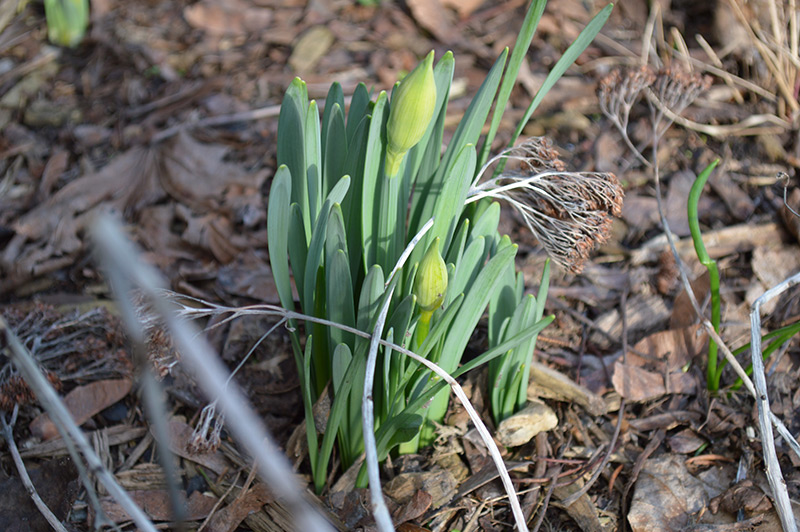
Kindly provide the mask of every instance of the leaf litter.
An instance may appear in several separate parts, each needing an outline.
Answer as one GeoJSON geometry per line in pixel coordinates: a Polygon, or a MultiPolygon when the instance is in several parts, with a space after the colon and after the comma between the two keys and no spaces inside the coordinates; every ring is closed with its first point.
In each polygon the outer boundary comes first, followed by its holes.
{"type": "MultiPolygon", "coordinates": [[[[115,319],[75,310],[108,295],[88,255],[86,228],[99,212],[116,212],[128,222],[129,231],[178,292],[228,304],[277,301],[266,252],[265,193],[274,160],[275,119],[239,120],[216,127],[192,127],[198,118],[275,105],[294,74],[304,71],[312,97],[321,98],[331,80],[340,80],[347,95],[362,78],[385,89],[428,48],[453,48],[459,58],[455,81],[471,93],[500,47],[512,42],[522,2],[410,2],[406,12],[390,1],[374,8],[353,3],[238,1],[205,0],[196,4],[120,5],[96,12],[90,41],[77,51],[53,52],[41,31],[41,14],[27,6],[25,14],[5,18],[0,45],[11,52],[2,65],[0,113],[0,292],[6,302],[2,312],[19,334],[41,335],[59,348],[42,362],[66,395],[85,393],[75,414],[93,434],[106,434],[106,457],[119,473],[137,471],[152,457],[152,439],[131,395],[120,398],[99,390],[130,377],[131,366],[115,319]],[[179,132],[167,140],[148,142],[176,125],[179,132]],[[29,305],[34,298],[58,306],[29,305]]],[[[625,181],[626,201],[610,240],[581,275],[555,278],[548,306],[558,317],[539,343],[528,396],[543,402],[558,424],[505,452],[520,490],[529,490],[528,510],[544,511],[547,524],[569,530],[612,530],[624,521],[634,530],[735,530],[736,508],[746,511],[737,526],[774,531],[778,525],[765,480],[752,402],[739,392],[708,395],[702,373],[707,342],[666,251],[649,174],[637,164],[612,126],[599,118],[594,88],[608,69],[642,53],[641,29],[651,15],[668,30],[653,41],[698,33],[734,52],[716,61],[697,42],[685,42],[694,60],[718,66],[739,78],[722,77],[685,116],[736,132],[749,117],[771,116],[756,144],[733,135],[721,140],[676,127],[668,132],[659,155],[669,224],[679,236],[687,234],[684,203],[695,175],[716,155],[725,160],[701,198],[700,215],[706,246],[723,270],[723,338],[735,348],[746,344],[748,303],[798,269],[797,220],[784,209],[775,173],[796,169],[799,147],[782,125],[795,104],[744,34],[734,12],[676,6],[656,14],[639,1],[617,7],[606,29],[544,103],[525,134],[548,134],[569,164],[590,171],[612,171],[625,181]],[[610,458],[594,485],[570,507],[559,506],[591,478],[607,453],[610,458]]],[[[455,405],[442,429],[441,453],[394,460],[383,469],[395,524],[407,530],[507,530],[506,507],[487,468],[485,454],[455,405]]],[[[172,449],[180,457],[190,516],[211,530],[286,530],[291,520],[267,486],[243,480],[253,465],[224,437],[213,459],[185,451],[204,400],[177,367],[168,387],[170,406],[181,414],[170,422],[172,449]]],[[[299,424],[294,369],[285,338],[276,332],[253,353],[252,369],[237,376],[282,443],[299,424]]],[[[511,105],[511,116],[520,116],[558,51],[578,33],[592,12],[577,2],[550,2],[511,105]]],[[[794,340],[768,361],[773,410],[795,434],[800,430],[797,345],[794,340]]],[[[334,489],[324,501],[338,525],[370,527],[367,492],[334,489]]],[[[232,368],[270,325],[235,323],[210,333],[232,368]]],[[[504,212],[504,227],[521,246],[518,261],[528,280],[538,278],[544,257],[518,216],[504,212]]],[[[0,406],[6,413],[16,405],[28,425],[40,412],[25,385],[7,368],[0,376],[0,406]]],[[[798,294],[791,291],[765,312],[765,332],[797,321],[798,294]]],[[[147,481],[134,497],[158,522],[170,520],[163,486],[147,481]]],[[[45,432],[22,423],[14,432],[44,469],[57,441],[39,441],[45,432]]],[[[687,237],[677,243],[702,306],[708,297],[708,281],[687,237]]],[[[52,508],[71,506],[76,527],[88,527],[94,510],[84,497],[64,488],[52,508]]],[[[778,449],[792,496],[797,499],[797,459],[781,445],[778,449]]],[[[646,144],[644,108],[632,108],[632,138],[646,144]]],[[[467,377],[465,386],[480,409],[481,375],[467,377]]],[[[105,496],[101,506],[122,523],[127,519],[105,496]]],[[[455,99],[446,123],[455,124],[464,110],[455,99]]],[[[73,481],[74,473],[58,469],[58,482],[73,481]]],[[[1,491],[10,496],[26,495],[18,488],[1,491]]]]}

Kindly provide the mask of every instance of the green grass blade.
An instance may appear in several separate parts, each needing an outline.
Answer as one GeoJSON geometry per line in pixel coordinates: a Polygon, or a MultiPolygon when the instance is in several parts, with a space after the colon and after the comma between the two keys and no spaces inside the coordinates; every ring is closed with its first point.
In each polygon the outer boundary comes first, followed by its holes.
{"type": "MultiPolygon", "coordinates": [[[[610,15],[614,4],[609,4],[604,8],[590,21],[572,44],[567,49],[562,56],[556,63],[544,81],[526,110],[507,146],[512,147],[535,111],[551,88],[595,38],[610,15]]],[[[498,171],[504,166],[501,161],[498,171]]]]}
{"type": "Polygon", "coordinates": [[[534,34],[545,8],[547,0],[535,0],[529,8],[524,19],[512,52],[498,94],[493,113],[489,131],[481,148],[477,166],[481,168],[487,161],[491,147],[503,116],[511,92],[516,82],[521,65],[527,54],[534,34]]]}

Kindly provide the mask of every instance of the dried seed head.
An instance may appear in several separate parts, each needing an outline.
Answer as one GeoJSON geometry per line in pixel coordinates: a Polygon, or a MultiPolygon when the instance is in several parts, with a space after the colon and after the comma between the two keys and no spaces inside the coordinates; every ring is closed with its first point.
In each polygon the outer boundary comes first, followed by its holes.
{"type": "Polygon", "coordinates": [[[656,75],[652,68],[646,65],[635,69],[626,70],[623,74],[621,70],[614,70],[600,81],[598,96],[602,112],[613,121],[626,128],[628,122],[630,110],[638,98],[641,91],[655,83],[656,75]]]}
{"type": "Polygon", "coordinates": [[[653,91],[658,100],[675,114],[679,114],[687,107],[703,92],[711,86],[712,78],[696,73],[691,73],[676,67],[665,67],[659,71],[653,86],[653,91]]]}
{"type": "Polygon", "coordinates": [[[216,451],[219,447],[221,443],[221,433],[224,423],[224,419],[220,416],[216,416],[215,403],[211,403],[202,409],[200,417],[194,430],[186,445],[186,450],[190,455],[203,454],[216,451]]]}
{"type": "Polygon", "coordinates": [[[617,178],[612,173],[591,173],[565,172],[565,166],[545,137],[530,138],[522,145],[493,159],[513,159],[522,161],[522,171],[507,171],[497,177],[473,187],[469,201],[474,201],[483,197],[491,197],[507,201],[520,212],[529,228],[554,260],[573,273],[579,273],[590,253],[596,246],[608,240],[612,223],[612,216],[620,216],[624,192],[617,178]]]}

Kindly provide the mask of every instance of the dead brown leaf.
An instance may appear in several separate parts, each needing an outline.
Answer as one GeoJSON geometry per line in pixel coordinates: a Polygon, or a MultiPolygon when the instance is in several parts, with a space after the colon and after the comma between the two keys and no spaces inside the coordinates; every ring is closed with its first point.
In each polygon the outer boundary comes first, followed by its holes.
{"type": "Polygon", "coordinates": [[[177,419],[173,418],[168,424],[170,439],[170,450],[174,453],[186,459],[199,464],[219,474],[229,468],[228,462],[221,451],[216,451],[205,453],[193,453],[188,451],[187,447],[192,438],[193,430],[189,425],[177,419]]]}
{"type": "Polygon", "coordinates": [[[618,360],[614,365],[612,377],[612,382],[615,390],[623,397],[634,402],[639,402],[654,399],[663,395],[666,393],[663,376],[657,373],[652,372],[630,364],[625,364],[618,360]]]}
{"type": "MultiPolygon", "coordinates": [[[[142,509],[149,518],[154,521],[169,521],[174,519],[168,490],[137,490],[127,492],[137,506],[142,509]]],[[[203,519],[208,515],[217,502],[217,498],[196,491],[191,494],[186,502],[187,519],[191,521],[203,519]]],[[[119,523],[132,520],[127,512],[111,497],[102,497],[100,501],[100,505],[107,517],[115,523],[119,523]]]]}
{"type": "Polygon", "coordinates": [[[418,490],[407,503],[400,507],[393,515],[393,521],[396,526],[418,518],[424,514],[430,507],[432,502],[432,496],[427,492],[422,490],[418,490]]]}
{"type": "MultiPolygon", "coordinates": [[[[93,382],[76,388],[66,395],[64,402],[76,423],[80,426],[99,412],[121,400],[129,393],[132,387],[132,381],[128,379],[113,379],[93,382]]],[[[35,418],[31,423],[30,428],[32,434],[44,440],[49,440],[59,435],[58,430],[46,412],[35,418]]]]}
{"type": "Polygon", "coordinates": [[[629,514],[628,521],[633,532],[646,532],[658,530],[667,531],[683,530],[690,525],[697,523],[698,517],[702,515],[702,522],[723,522],[720,518],[702,511],[708,503],[709,499],[719,494],[723,480],[718,474],[715,478],[699,478],[690,474],[682,457],[675,455],[667,455],[647,460],[637,480],[629,514]]]}
{"type": "Polygon", "coordinates": [[[242,0],[201,0],[201,1],[185,7],[183,12],[187,22],[192,26],[205,31],[211,36],[222,36],[241,35],[266,29],[270,24],[273,18],[271,9],[258,7],[242,0]]]}
{"type": "Polygon", "coordinates": [[[210,532],[233,532],[248,515],[259,510],[265,504],[275,499],[274,498],[264,483],[258,483],[247,491],[239,494],[230,504],[215,514],[208,522],[206,529],[210,532]]]}
{"type": "Polygon", "coordinates": [[[445,44],[453,42],[456,38],[448,13],[444,8],[441,0],[407,0],[406,4],[409,8],[414,18],[419,25],[431,33],[436,39],[445,44]]]}

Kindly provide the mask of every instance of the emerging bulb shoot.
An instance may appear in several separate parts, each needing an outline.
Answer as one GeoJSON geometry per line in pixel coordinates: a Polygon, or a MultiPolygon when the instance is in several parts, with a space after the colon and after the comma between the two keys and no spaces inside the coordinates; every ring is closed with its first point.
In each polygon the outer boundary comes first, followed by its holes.
{"type": "Polygon", "coordinates": [[[398,87],[394,91],[387,126],[387,138],[388,142],[386,158],[386,174],[390,177],[394,177],[398,172],[405,154],[422,139],[434,114],[436,99],[436,87],[433,72],[434,51],[431,51],[421,63],[399,83],[398,87]]]}

